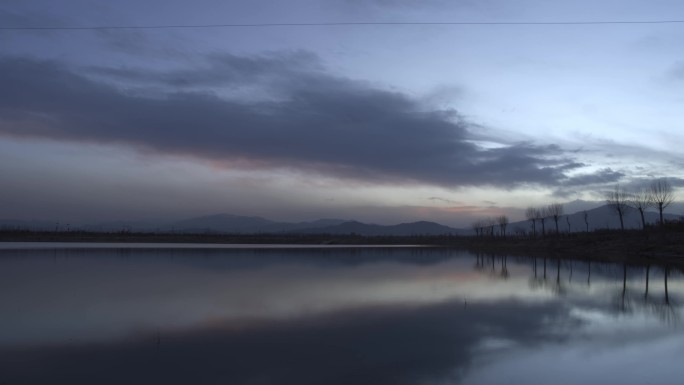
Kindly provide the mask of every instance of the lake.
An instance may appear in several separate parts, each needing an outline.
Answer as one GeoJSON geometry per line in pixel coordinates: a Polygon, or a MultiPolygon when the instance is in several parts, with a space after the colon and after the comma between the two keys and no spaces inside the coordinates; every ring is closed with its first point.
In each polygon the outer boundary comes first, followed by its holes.
{"type": "Polygon", "coordinates": [[[4,244],[0,244],[0,384],[407,384],[681,384],[684,373],[684,329],[681,324],[684,282],[679,271],[643,266],[552,259],[477,255],[452,249],[423,247],[275,247],[197,245],[45,244],[4,244]]]}

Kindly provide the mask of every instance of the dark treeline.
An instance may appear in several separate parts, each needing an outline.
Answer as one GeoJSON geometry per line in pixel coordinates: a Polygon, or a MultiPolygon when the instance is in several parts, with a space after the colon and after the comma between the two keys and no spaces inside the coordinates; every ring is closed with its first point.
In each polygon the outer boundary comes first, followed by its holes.
{"type": "MultiPolygon", "coordinates": [[[[525,216],[532,226],[529,230],[518,226],[512,231],[506,231],[509,220],[507,216],[501,215],[494,218],[490,217],[474,221],[471,226],[477,237],[494,237],[499,236],[504,237],[510,235],[535,238],[556,235],[573,232],[571,228],[570,215],[565,215],[563,204],[553,203],[547,206],[537,207],[528,207],[525,211],[525,216]],[[567,231],[562,227],[567,224],[567,231]]],[[[657,226],[662,228],[666,226],[668,221],[664,219],[663,213],[665,209],[675,202],[674,188],[668,180],[663,178],[653,181],[648,187],[631,192],[627,191],[619,185],[614,186],[614,189],[603,193],[607,205],[612,209],[619,220],[621,230],[626,231],[624,219],[629,209],[639,212],[641,229],[645,231],[654,226],[648,224],[645,218],[645,212],[654,208],[659,214],[657,226]]],[[[590,229],[590,215],[584,210],[582,217],[584,224],[584,231],[588,233],[590,229]]]]}
{"type": "Polygon", "coordinates": [[[235,234],[210,232],[204,233],[158,232],[142,232],[120,231],[115,232],[75,231],[48,231],[17,229],[0,229],[0,242],[104,242],[127,243],[195,243],[228,244],[315,244],[381,245],[440,245],[451,244],[456,237],[452,235],[443,235],[379,236],[367,236],[356,234],[337,234],[333,235],[325,234],[235,234]]]}
{"type": "Polygon", "coordinates": [[[199,234],[177,233],[136,233],[127,231],[113,232],[61,231],[0,230],[0,242],[68,242],[177,243],[304,245],[417,245],[460,248],[474,252],[506,253],[513,255],[544,255],[568,258],[580,258],[591,257],[599,260],[614,261],[656,261],[679,264],[684,264],[684,221],[665,222],[662,226],[653,227],[654,231],[630,230],[599,230],[588,232],[565,233],[555,234],[555,224],[552,220],[554,233],[543,237],[534,237],[529,234],[508,234],[502,227],[505,223],[497,225],[497,232],[495,236],[479,234],[474,236],[441,235],[437,236],[422,235],[404,236],[366,236],[355,234],[340,235],[310,234],[305,235],[289,234],[227,234],[213,233],[199,234]]]}

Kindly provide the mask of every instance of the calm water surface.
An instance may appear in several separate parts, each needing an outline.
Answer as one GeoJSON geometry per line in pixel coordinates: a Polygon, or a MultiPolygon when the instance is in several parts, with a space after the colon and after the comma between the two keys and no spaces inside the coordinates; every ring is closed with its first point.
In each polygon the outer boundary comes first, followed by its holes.
{"type": "Polygon", "coordinates": [[[684,330],[681,324],[684,284],[681,273],[654,266],[629,266],[534,258],[478,256],[460,251],[430,248],[237,248],[98,245],[67,245],[0,244],[0,384],[487,384],[681,384],[684,377],[684,330]]]}

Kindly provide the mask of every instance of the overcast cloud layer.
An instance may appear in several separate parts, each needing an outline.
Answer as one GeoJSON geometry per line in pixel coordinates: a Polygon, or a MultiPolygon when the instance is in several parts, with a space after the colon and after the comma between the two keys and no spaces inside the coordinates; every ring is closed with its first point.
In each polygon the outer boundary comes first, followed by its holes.
{"type": "MultiPolygon", "coordinates": [[[[187,155],[222,162],[231,167],[286,168],[310,171],[337,177],[380,182],[415,182],[447,186],[478,185],[514,186],[526,183],[556,184],[567,178],[564,173],[582,165],[566,156],[558,146],[517,143],[494,148],[484,148],[471,141],[470,125],[454,111],[426,110],[405,94],[386,90],[358,81],[332,75],[324,70],[312,54],[298,52],[244,58],[228,54],[209,57],[205,67],[164,72],[129,68],[89,68],[85,73],[56,62],[24,58],[3,58],[0,62],[0,84],[1,132],[5,135],[39,137],[60,140],[125,144],[162,153],[187,155]],[[228,91],[224,97],[202,87],[222,87],[228,91]]],[[[570,181],[576,185],[582,180],[575,178],[570,181]]]]}
{"type": "MultiPolygon", "coordinates": [[[[526,206],[579,200],[599,202],[618,184],[634,192],[657,178],[666,177],[679,189],[684,179],[682,96],[684,23],[634,24],[543,24],[286,26],[251,28],[0,30],[0,168],[4,189],[0,203],[0,217],[57,219],[76,223],[77,219],[178,218],[223,212],[285,220],[313,220],[325,216],[391,224],[430,219],[454,226],[467,226],[472,220],[504,214],[520,220],[526,206]]],[[[348,22],[474,22],[655,21],[684,18],[684,3],[673,0],[633,1],[448,0],[315,0],[162,1],[11,0],[0,3],[0,27],[56,27],[348,22]]]]}

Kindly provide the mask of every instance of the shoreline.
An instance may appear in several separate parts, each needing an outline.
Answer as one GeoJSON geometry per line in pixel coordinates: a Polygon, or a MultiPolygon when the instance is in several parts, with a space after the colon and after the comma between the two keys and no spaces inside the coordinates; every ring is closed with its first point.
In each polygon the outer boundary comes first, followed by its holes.
{"type": "Polygon", "coordinates": [[[534,238],[529,237],[453,236],[448,235],[440,236],[365,236],[352,234],[344,235],[248,234],[226,234],[148,233],[129,233],[125,232],[109,233],[75,231],[69,232],[45,232],[14,230],[0,231],[0,242],[13,242],[96,243],[180,244],[184,247],[194,244],[237,245],[328,246],[424,246],[447,247],[465,250],[474,253],[519,256],[540,256],[577,259],[586,259],[645,264],[654,263],[684,267],[684,232],[676,230],[661,231],[653,229],[647,232],[637,230],[629,231],[610,231],[583,233],[555,234],[534,238]]]}

